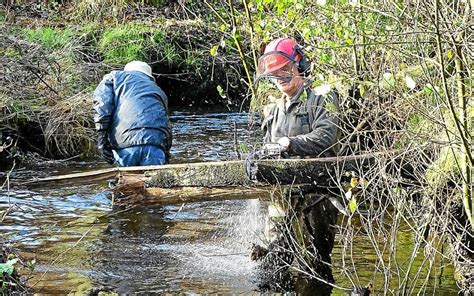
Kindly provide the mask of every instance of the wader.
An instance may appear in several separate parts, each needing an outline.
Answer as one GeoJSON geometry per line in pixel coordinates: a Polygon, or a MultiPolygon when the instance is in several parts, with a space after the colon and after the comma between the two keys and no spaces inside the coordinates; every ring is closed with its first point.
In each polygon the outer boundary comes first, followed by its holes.
{"type": "Polygon", "coordinates": [[[263,258],[260,266],[261,272],[261,289],[277,289],[285,291],[295,291],[299,288],[293,285],[290,278],[289,269],[295,259],[297,264],[296,268],[308,276],[306,280],[314,282],[322,295],[330,294],[332,287],[325,282],[334,283],[331,267],[331,253],[333,248],[335,235],[335,228],[337,217],[337,210],[327,198],[327,193],[308,193],[315,190],[306,188],[302,189],[298,188],[284,194],[281,202],[274,201],[269,206],[269,222],[267,227],[267,236],[272,240],[267,247],[266,254],[263,258]]]}

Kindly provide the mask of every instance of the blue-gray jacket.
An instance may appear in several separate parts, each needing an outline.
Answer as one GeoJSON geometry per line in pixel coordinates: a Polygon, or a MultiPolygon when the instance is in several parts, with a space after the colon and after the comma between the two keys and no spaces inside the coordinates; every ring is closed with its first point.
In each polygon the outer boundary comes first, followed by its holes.
{"type": "Polygon", "coordinates": [[[117,149],[140,145],[154,145],[162,148],[167,155],[171,146],[172,136],[168,116],[168,111],[167,96],[157,84],[149,77],[145,74],[135,71],[113,71],[105,76],[95,91],[93,101],[96,114],[94,118],[97,130],[107,130],[109,138],[112,148],[117,149]]]}

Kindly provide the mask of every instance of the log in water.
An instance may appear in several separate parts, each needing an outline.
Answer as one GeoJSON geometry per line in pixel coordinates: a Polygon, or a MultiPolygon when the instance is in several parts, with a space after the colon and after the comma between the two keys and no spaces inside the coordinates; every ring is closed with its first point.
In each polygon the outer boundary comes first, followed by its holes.
{"type": "Polygon", "coordinates": [[[168,165],[150,168],[142,173],[135,171],[120,171],[120,183],[127,183],[128,178],[142,181],[147,188],[206,187],[249,186],[255,187],[279,184],[283,185],[294,184],[312,184],[326,186],[334,182],[334,178],[339,179],[338,176],[347,171],[359,171],[364,167],[375,161],[375,154],[363,154],[365,155],[338,157],[303,159],[275,159],[257,160],[249,162],[243,161],[232,161],[210,162],[168,165]],[[251,173],[247,173],[249,164],[251,173]]]}
{"type": "Polygon", "coordinates": [[[115,191],[121,193],[121,203],[135,202],[139,200],[145,199],[149,202],[170,202],[193,201],[220,199],[232,199],[259,198],[264,199],[269,197],[274,185],[279,185],[281,190],[291,186],[308,185],[325,187],[330,186],[335,186],[348,171],[361,172],[377,159],[378,154],[365,154],[363,155],[325,158],[305,159],[277,159],[257,160],[250,163],[245,161],[228,161],[167,165],[153,168],[143,172],[129,170],[120,172],[119,181],[115,191]]]}
{"type": "Polygon", "coordinates": [[[248,161],[241,160],[162,165],[160,166],[120,167],[45,178],[31,181],[29,185],[43,184],[48,182],[89,183],[116,177],[118,181],[114,191],[119,192],[125,197],[139,192],[144,195],[179,200],[188,200],[194,198],[205,198],[222,196],[228,198],[239,198],[252,197],[263,192],[272,185],[281,185],[310,184],[323,187],[337,184],[345,173],[351,171],[360,172],[379,157],[387,157],[387,153],[372,153],[353,156],[343,156],[324,158],[298,159],[272,159],[248,161]]]}

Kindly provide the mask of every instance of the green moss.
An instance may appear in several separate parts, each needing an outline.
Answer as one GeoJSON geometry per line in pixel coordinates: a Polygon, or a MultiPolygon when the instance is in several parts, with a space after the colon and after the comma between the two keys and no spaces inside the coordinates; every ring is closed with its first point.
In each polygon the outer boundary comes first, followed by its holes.
{"type": "Polygon", "coordinates": [[[67,29],[61,29],[50,27],[41,27],[34,29],[24,29],[25,36],[29,41],[38,43],[48,48],[55,49],[59,49],[63,47],[71,41],[73,34],[71,30],[67,29]]]}
{"type": "Polygon", "coordinates": [[[459,169],[460,157],[459,152],[456,148],[454,151],[449,147],[444,147],[441,152],[438,159],[430,165],[426,173],[426,179],[428,183],[433,190],[436,190],[442,186],[444,186],[453,175],[459,175],[459,169]]]}

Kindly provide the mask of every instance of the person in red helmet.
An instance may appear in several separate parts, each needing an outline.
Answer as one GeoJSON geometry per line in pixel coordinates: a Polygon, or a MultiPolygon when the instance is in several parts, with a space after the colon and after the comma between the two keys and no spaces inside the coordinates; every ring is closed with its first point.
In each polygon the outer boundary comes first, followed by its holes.
{"type": "MultiPolygon", "coordinates": [[[[310,86],[310,80],[304,75],[310,71],[311,63],[301,48],[294,40],[287,38],[280,38],[270,42],[266,47],[263,55],[259,58],[257,82],[263,79],[269,79],[282,94],[281,98],[272,102],[264,108],[264,118],[262,122],[262,128],[264,132],[264,147],[277,145],[280,151],[292,157],[315,157],[336,155],[338,148],[339,121],[337,115],[339,109],[337,93],[330,91],[325,94],[317,94],[310,86]]],[[[274,203],[269,206],[270,228],[273,232],[265,250],[260,249],[263,271],[267,268],[275,270],[265,281],[274,281],[285,277],[280,272],[290,265],[296,253],[301,253],[301,244],[311,256],[305,258],[300,266],[319,281],[318,290],[323,294],[330,294],[331,284],[334,280],[330,266],[335,234],[334,228],[337,217],[337,211],[327,193],[311,188],[310,192],[316,197],[312,199],[304,192],[299,192],[300,199],[295,193],[288,193],[294,214],[288,215],[282,206],[274,203]],[[295,246],[295,232],[306,239],[295,246]]]]}
{"type": "Polygon", "coordinates": [[[265,132],[264,143],[278,143],[282,151],[286,151],[289,155],[305,157],[333,156],[337,153],[338,147],[339,123],[336,114],[338,110],[338,95],[334,92],[330,92],[324,95],[318,95],[311,88],[304,74],[309,72],[311,63],[306,56],[301,48],[294,40],[287,38],[279,38],[269,43],[266,47],[264,53],[259,60],[257,81],[268,78],[278,89],[283,94],[282,98],[266,106],[262,128],[265,132]]]}

